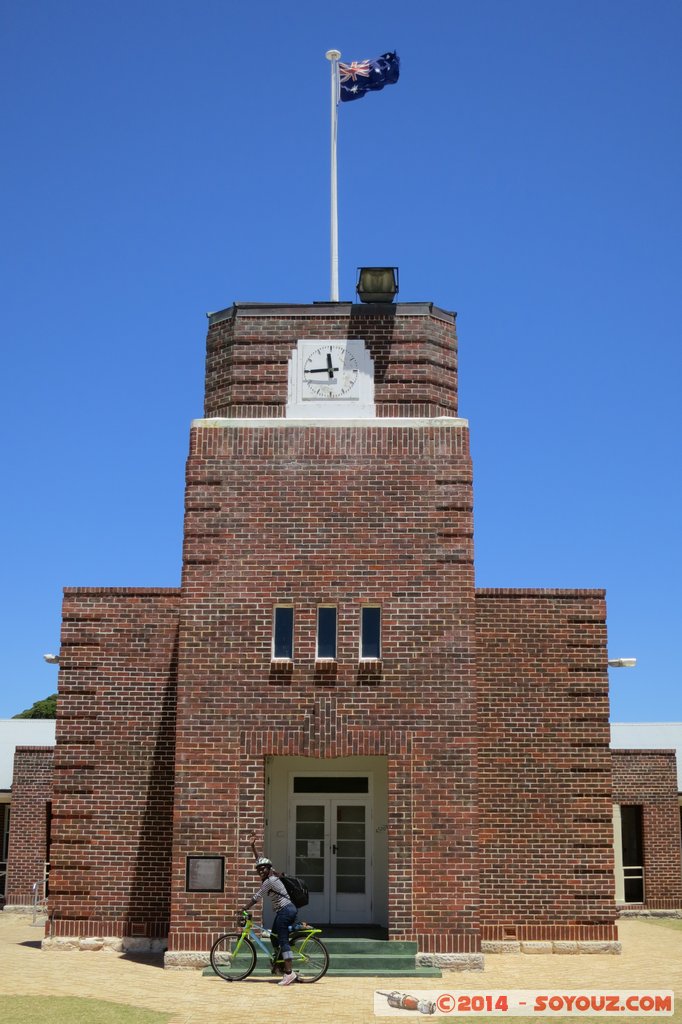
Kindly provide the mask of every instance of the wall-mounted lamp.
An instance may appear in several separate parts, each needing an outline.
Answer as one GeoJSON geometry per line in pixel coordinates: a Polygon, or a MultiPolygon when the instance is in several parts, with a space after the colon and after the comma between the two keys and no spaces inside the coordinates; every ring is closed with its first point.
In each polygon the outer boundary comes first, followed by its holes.
{"type": "Polygon", "coordinates": [[[362,303],[391,303],[399,290],[398,281],[398,267],[362,267],[358,269],[356,291],[362,303]]]}
{"type": "Polygon", "coordinates": [[[632,668],[636,666],[637,660],[636,658],[617,658],[617,659],[608,659],[608,666],[614,668],[632,668]]]}
{"type": "Polygon", "coordinates": [[[49,664],[59,664],[60,659],[58,655],[48,653],[43,655],[44,660],[49,664]]]}

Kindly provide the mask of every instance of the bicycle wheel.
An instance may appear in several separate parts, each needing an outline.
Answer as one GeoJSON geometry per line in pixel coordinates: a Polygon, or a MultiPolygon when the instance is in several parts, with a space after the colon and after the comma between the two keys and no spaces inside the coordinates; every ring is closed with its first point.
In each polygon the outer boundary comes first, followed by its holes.
{"type": "Polygon", "coordinates": [[[313,936],[308,938],[304,936],[292,940],[291,947],[293,954],[293,970],[298,974],[298,980],[305,983],[314,983],[326,973],[329,966],[329,955],[327,949],[321,941],[313,936]]]}
{"type": "Polygon", "coordinates": [[[251,941],[237,933],[221,935],[210,949],[210,961],[215,973],[228,982],[242,980],[250,975],[256,965],[256,951],[251,941]]]}

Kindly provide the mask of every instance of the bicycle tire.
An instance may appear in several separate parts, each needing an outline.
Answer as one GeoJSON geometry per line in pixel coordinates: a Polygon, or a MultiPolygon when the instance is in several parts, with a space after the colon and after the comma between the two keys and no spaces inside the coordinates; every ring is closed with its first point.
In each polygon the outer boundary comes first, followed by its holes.
{"type": "Polygon", "coordinates": [[[249,938],[242,937],[240,933],[227,933],[219,937],[213,945],[210,952],[210,962],[213,969],[218,976],[227,981],[237,981],[242,980],[249,976],[254,969],[257,957],[256,950],[249,938]],[[235,957],[234,951],[240,939],[239,949],[235,957]]]}
{"type": "Polygon", "coordinates": [[[298,974],[298,980],[304,983],[313,983],[322,978],[329,968],[329,955],[327,949],[321,941],[315,937],[308,937],[302,936],[292,940],[291,945],[293,956],[293,970],[298,974]]]}

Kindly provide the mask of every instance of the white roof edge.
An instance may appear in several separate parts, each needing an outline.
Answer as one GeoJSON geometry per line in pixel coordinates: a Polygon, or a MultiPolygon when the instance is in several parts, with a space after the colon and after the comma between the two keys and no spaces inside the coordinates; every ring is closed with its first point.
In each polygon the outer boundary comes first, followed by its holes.
{"type": "Polygon", "coordinates": [[[200,418],[192,420],[192,427],[206,428],[257,429],[316,427],[331,428],[346,427],[385,428],[410,428],[441,427],[462,428],[470,426],[468,419],[457,417],[442,416],[440,417],[408,417],[324,418],[290,418],[282,417],[260,418],[200,418]]]}

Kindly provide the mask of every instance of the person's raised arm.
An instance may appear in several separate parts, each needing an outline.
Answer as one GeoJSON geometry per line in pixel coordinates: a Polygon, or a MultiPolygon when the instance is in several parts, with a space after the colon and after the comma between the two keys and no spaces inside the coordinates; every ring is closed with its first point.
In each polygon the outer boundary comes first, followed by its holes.
{"type": "Polygon", "coordinates": [[[258,851],[256,847],[256,833],[252,832],[249,837],[249,844],[251,849],[253,853],[254,859],[257,861],[259,857],[258,851]]]}

